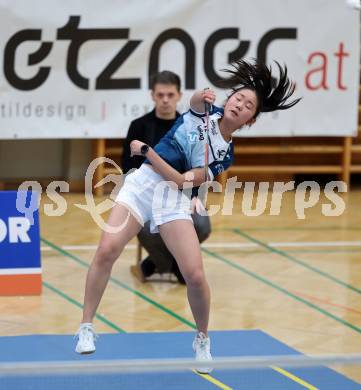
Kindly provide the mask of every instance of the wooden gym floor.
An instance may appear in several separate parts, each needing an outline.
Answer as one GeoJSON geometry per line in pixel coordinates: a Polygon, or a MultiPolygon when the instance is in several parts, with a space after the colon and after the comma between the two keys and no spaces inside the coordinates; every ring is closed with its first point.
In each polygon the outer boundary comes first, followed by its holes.
{"type": "MultiPolygon", "coordinates": [[[[323,195],[316,206],[305,210],[305,219],[298,219],[294,207],[295,193],[287,193],[284,198],[280,216],[269,216],[269,210],[257,217],[246,217],[241,209],[243,192],[237,192],[232,215],[215,215],[212,219],[212,234],[202,247],[207,277],[211,288],[212,297],[210,330],[259,329],[304,354],[352,354],[361,352],[361,190],[354,189],[343,197],[347,210],[339,217],[327,217],[321,214],[321,204],[330,203],[323,195]]],[[[49,334],[70,334],[76,331],[80,320],[85,278],[100,235],[100,230],[87,212],[74,206],[85,203],[83,194],[66,195],[67,212],[61,217],[50,217],[44,214],[44,204],[52,202],[43,195],[40,212],[43,282],[43,294],[38,297],[0,297],[0,335],[49,334]]],[[[98,332],[150,332],[185,331],[194,329],[194,322],[188,305],[184,286],[166,281],[141,284],[131,276],[129,268],[136,258],[136,241],[132,240],[113,269],[112,277],[100,306],[95,324],[98,332]]],[[[361,371],[356,368],[345,368],[341,372],[361,383],[361,371]]],[[[210,194],[209,204],[223,203],[221,195],[210,194]]]]}

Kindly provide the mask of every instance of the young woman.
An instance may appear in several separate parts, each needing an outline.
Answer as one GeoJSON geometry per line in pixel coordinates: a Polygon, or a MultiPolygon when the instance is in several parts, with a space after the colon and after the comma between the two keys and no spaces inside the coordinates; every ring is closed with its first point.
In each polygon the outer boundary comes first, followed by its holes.
{"type": "MultiPolygon", "coordinates": [[[[82,323],[79,328],[76,353],[91,353],[95,351],[95,335],[92,324],[95,313],[109,279],[113,265],[126,245],[140,230],[144,222],[150,221],[152,233],[159,231],[165,244],[176,260],[186,282],[188,299],[197,328],[197,332],[193,345],[197,360],[207,362],[211,361],[210,342],[208,335],[208,326],[210,302],[210,292],[204,273],[199,242],[188,211],[182,205],[187,204],[180,190],[191,182],[195,188],[205,181],[205,118],[204,107],[206,102],[211,105],[208,136],[209,150],[209,164],[208,173],[210,180],[231,165],[233,158],[232,133],[244,126],[253,124],[260,113],[288,109],[297,103],[300,99],[288,101],[294,91],[294,86],[287,77],[287,67],[282,68],[277,62],[279,74],[276,80],[270,68],[261,63],[239,60],[227,71],[230,76],[222,81],[222,86],[232,90],[223,109],[213,106],[215,95],[213,91],[208,89],[194,93],[190,102],[191,109],[181,116],[172,128],[153,149],[144,143],[136,140],[131,143],[131,155],[146,155],[146,160],[140,168],[126,177],[124,184],[117,197],[115,205],[111,212],[108,223],[116,232],[103,232],[98,248],[87,275],[82,323]],[[162,191],[164,181],[176,183],[168,186],[167,191],[162,191]],[[178,201],[168,202],[171,198],[178,201]]],[[[207,373],[212,370],[206,366],[200,372],[207,373]]]]}

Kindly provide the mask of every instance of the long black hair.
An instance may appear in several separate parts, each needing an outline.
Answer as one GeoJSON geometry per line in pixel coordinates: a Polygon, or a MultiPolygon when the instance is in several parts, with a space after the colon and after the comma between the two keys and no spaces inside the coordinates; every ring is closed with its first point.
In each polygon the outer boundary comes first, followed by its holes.
{"type": "Polygon", "coordinates": [[[278,80],[272,73],[272,68],[259,61],[248,62],[244,60],[239,60],[232,63],[230,69],[223,69],[231,76],[217,82],[217,86],[222,88],[231,89],[234,93],[245,88],[252,90],[257,94],[258,104],[254,117],[257,117],[260,112],[269,112],[279,110],[284,110],[292,107],[302,99],[298,98],[288,102],[287,101],[293,94],[295,90],[295,84],[290,81],[287,75],[287,66],[282,67],[276,60],[275,62],[279,71],[278,80]]]}

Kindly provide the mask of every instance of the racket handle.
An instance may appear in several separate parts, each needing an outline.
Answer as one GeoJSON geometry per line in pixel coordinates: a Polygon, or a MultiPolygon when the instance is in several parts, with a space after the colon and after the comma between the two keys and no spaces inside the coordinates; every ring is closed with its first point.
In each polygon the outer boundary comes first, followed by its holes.
{"type": "Polygon", "coordinates": [[[211,104],[207,102],[203,103],[205,104],[205,112],[209,114],[211,109],[211,104]]]}

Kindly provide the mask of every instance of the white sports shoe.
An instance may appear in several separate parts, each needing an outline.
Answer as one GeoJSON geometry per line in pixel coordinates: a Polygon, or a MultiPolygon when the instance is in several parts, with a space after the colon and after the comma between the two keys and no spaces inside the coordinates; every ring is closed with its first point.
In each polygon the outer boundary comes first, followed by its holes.
{"type": "MultiPolygon", "coordinates": [[[[199,332],[196,336],[193,342],[193,349],[195,352],[195,357],[197,362],[210,362],[212,361],[212,357],[210,351],[210,340],[203,332],[199,332]]],[[[210,367],[205,366],[203,367],[197,368],[196,371],[202,374],[208,374],[214,369],[210,367]]]]}
{"type": "Polygon", "coordinates": [[[95,342],[97,336],[95,333],[92,323],[82,323],[79,328],[75,336],[76,337],[78,337],[78,341],[76,346],[75,351],[80,354],[90,354],[96,351],[95,342]]]}

